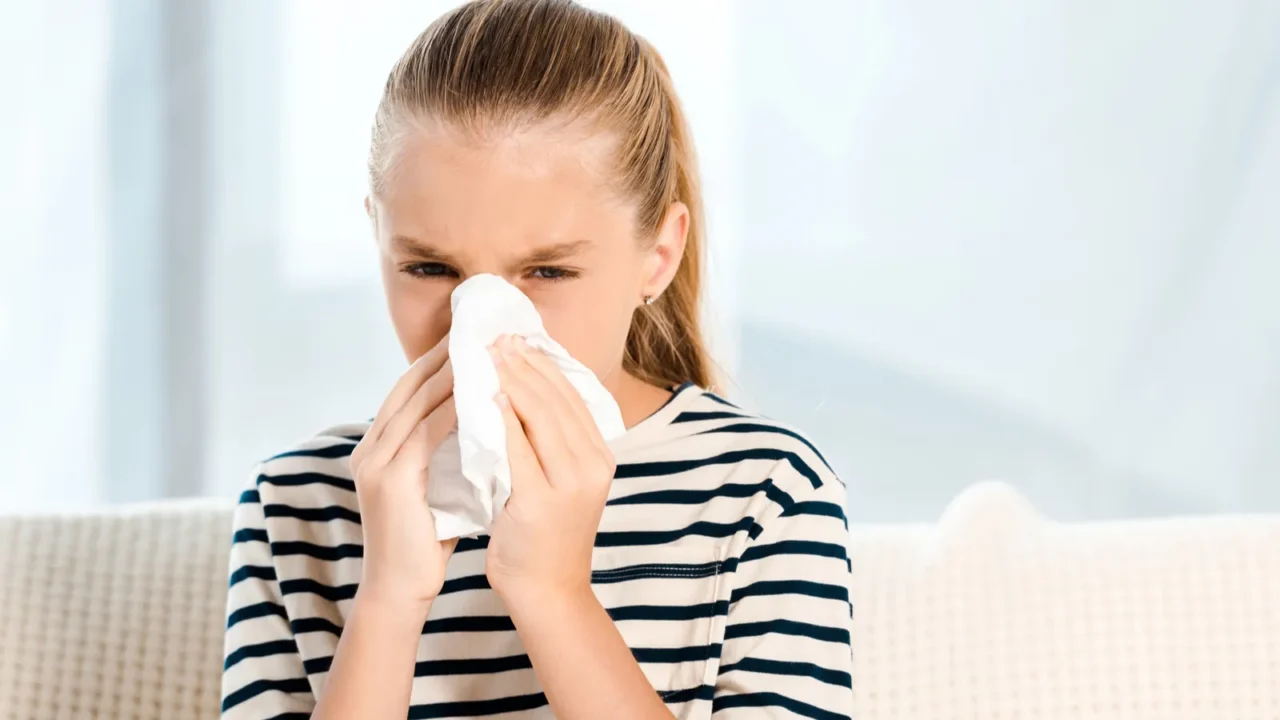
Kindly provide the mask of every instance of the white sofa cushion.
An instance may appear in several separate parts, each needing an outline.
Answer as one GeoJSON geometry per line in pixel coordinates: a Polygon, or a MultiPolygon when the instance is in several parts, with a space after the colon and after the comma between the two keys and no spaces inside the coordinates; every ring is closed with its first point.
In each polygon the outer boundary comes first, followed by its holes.
{"type": "MultiPolygon", "coordinates": [[[[936,526],[854,527],[852,537],[856,719],[989,719],[1274,720],[1280,717],[1280,517],[1229,517],[1064,525],[1043,520],[1013,491],[1002,485],[980,485],[959,496],[936,526]]],[[[192,720],[217,718],[230,509],[223,501],[136,506],[76,516],[0,518],[0,719],[99,718],[106,720],[192,720]]]]}
{"type": "Polygon", "coordinates": [[[854,679],[859,717],[968,720],[1000,718],[1155,720],[1275,720],[1280,717],[1280,517],[1228,517],[1072,524],[1043,521],[1016,492],[1002,484],[974,485],[954,501],[936,526],[853,529],[854,679]]]}
{"type": "Polygon", "coordinates": [[[81,719],[126,720],[191,720],[218,717],[227,562],[231,533],[230,507],[226,501],[134,506],[79,515],[0,518],[0,718],[7,720],[81,719]]]}

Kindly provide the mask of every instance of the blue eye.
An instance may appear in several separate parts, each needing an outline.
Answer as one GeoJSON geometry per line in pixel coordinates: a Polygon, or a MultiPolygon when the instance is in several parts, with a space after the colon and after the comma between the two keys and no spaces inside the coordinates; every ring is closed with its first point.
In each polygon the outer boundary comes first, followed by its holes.
{"type": "Polygon", "coordinates": [[[427,278],[432,277],[455,277],[457,272],[448,266],[441,263],[429,262],[424,263],[414,263],[404,266],[401,271],[411,276],[427,278]]]}
{"type": "Polygon", "coordinates": [[[542,280],[555,282],[574,278],[578,276],[577,272],[565,268],[550,266],[540,266],[530,270],[529,274],[531,278],[542,280]]]}

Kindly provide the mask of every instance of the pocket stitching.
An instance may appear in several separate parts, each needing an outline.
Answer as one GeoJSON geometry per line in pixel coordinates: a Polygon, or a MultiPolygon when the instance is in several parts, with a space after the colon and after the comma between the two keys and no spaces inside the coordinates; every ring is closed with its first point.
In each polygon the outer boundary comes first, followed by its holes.
{"type": "Polygon", "coordinates": [[[621,568],[597,571],[593,571],[592,580],[606,583],[658,577],[699,579],[716,577],[721,574],[723,569],[723,563],[715,561],[701,566],[692,567],[685,565],[661,563],[657,564],[653,563],[621,568]]]}

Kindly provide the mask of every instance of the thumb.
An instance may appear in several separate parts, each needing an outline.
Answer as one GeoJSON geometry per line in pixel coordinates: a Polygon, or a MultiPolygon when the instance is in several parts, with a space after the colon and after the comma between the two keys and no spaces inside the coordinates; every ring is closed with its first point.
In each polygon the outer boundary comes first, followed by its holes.
{"type": "Polygon", "coordinates": [[[520,421],[511,405],[510,400],[505,393],[499,393],[495,398],[495,403],[499,406],[505,428],[508,457],[511,473],[512,493],[517,492],[519,488],[546,484],[546,480],[539,462],[520,421]]]}

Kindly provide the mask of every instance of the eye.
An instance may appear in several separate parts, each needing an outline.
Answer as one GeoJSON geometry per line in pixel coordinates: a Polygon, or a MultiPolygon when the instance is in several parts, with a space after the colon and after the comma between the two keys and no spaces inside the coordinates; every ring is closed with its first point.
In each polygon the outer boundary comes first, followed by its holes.
{"type": "Polygon", "coordinates": [[[550,266],[540,266],[531,269],[528,274],[531,278],[541,280],[554,282],[571,279],[578,276],[578,272],[565,268],[550,266]]]}
{"type": "Polygon", "coordinates": [[[457,273],[454,269],[442,263],[429,262],[407,264],[401,268],[401,272],[416,277],[428,278],[435,277],[456,277],[457,273]]]}

